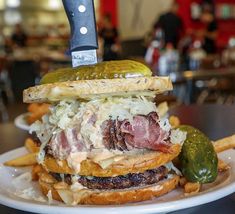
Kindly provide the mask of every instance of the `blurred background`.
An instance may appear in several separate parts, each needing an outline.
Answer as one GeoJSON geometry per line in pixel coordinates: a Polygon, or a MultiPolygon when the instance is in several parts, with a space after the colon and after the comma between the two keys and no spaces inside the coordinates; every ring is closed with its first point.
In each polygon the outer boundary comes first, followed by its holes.
{"type": "MultiPolygon", "coordinates": [[[[100,61],[124,59],[133,59],[144,63],[151,68],[153,75],[170,76],[174,85],[174,91],[169,94],[164,94],[155,99],[158,104],[165,100],[171,105],[213,103],[231,105],[235,105],[235,0],[95,0],[95,5],[99,45],[98,56],[100,61]]],[[[65,67],[71,67],[71,60],[69,50],[69,43],[70,29],[61,0],[0,0],[0,121],[7,121],[11,120],[20,113],[26,111],[26,106],[22,104],[22,93],[24,89],[39,83],[41,76],[58,68],[65,67]]]]}

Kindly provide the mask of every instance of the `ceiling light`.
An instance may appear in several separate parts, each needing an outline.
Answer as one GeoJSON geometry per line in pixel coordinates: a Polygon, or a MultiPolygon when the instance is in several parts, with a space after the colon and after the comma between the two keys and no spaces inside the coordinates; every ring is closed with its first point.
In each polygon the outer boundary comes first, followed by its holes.
{"type": "Polygon", "coordinates": [[[21,0],[5,0],[6,6],[12,8],[14,8],[19,7],[21,2],[19,1],[21,0]]]}
{"type": "Polygon", "coordinates": [[[62,6],[61,1],[59,0],[49,0],[48,3],[48,7],[53,10],[56,10],[61,8],[62,6]]]}
{"type": "Polygon", "coordinates": [[[18,11],[12,10],[8,10],[4,12],[4,20],[7,25],[14,25],[21,22],[22,21],[22,17],[20,13],[18,11]]]}

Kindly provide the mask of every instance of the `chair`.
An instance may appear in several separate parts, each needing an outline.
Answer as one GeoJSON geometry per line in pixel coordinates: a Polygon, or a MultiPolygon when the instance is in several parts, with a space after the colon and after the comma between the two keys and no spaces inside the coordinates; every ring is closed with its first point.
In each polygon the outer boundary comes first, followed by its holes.
{"type": "Polygon", "coordinates": [[[23,90],[27,88],[35,85],[35,81],[38,75],[38,67],[37,63],[32,60],[22,60],[16,61],[16,60],[11,63],[9,71],[12,88],[13,93],[16,101],[22,101],[22,98],[23,90]]]}
{"type": "Polygon", "coordinates": [[[3,96],[4,86],[5,88],[4,83],[5,82],[0,81],[0,109],[1,119],[0,121],[5,122],[7,122],[9,119],[9,117],[6,106],[5,107],[3,96]]]}

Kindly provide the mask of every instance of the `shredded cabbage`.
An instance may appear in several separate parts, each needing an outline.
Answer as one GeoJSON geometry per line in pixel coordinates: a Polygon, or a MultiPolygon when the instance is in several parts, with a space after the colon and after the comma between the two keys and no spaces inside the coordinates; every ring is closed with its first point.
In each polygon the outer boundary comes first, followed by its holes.
{"type": "Polygon", "coordinates": [[[77,112],[79,108],[79,102],[75,100],[62,100],[64,101],[60,101],[60,103],[51,108],[51,114],[49,118],[49,122],[54,125],[59,127],[61,129],[66,129],[68,125],[71,121],[74,116],[77,112]]]}
{"type": "Polygon", "coordinates": [[[165,164],[165,166],[169,171],[172,170],[177,174],[177,175],[182,176],[182,174],[180,170],[176,168],[172,162],[167,162],[169,163],[165,164]]]}
{"type": "Polygon", "coordinates": [[[171,126],[169,122],[168,118],[162,118],[161,120],[160,118],[159,124],[162,130],[167,131],[165,132],[169,132],[171,130],[171,126]]]}
{"type": "Polygon", "coordinates": [[[37,159],[38,159],[38,163],[42,163],[44,159],[45,153],[44,149],[47,144],[49,141],[52,135],[56,128],[56,127],[49,123],[49,117],[48,115],[44,115],[42,118],[42,123],[41,121],[37,121],[31,125],[30,129],[30,133],[35,132],[36,132],[37,137],[39,138],[42,143],[40,147],[40,151],[39,151],[37,159]]]}
{"type": "Polygon", "coordinates": [[[187,133],[182,131],[178,129],[173,129],[172,131],[171,129],[170,140],[173,144],[180,144],[182,145],[186,139],[187,133]]]}
{"type": "MultiPolygon", "coordinates": [[[[30,133],[35,132],[42,143],[38,157],[38,162],[42,163],[45,155],[44,148],[52,137],[54,135],[64,130],[66,136],[69,135],[69,131],[74,131],[71,129],[76,128],[77,135],[77,139],[85,143],[88,149],[91,145],[95,149],[104,149],[102,130],[101,126],[104,121],[110,119],[116,119],[123,120],[127,119],[131,122],[136,114],[146,115],[152,112],[159,112],[156,106],[152,101],[151,96],[139,95],[141,96],[129,97],[120,97],[116,96],[112,97],[101,97],[85,102],[80,102],[77,100],[63,100],[50,108],[50,113],[42,117],[42,121],[37,121],[31,126],[30,133]]],[[[184,140],[184,135],[179,131],[176,132],[172,131],[171,136],[172,143],[182,143],[184,140]],[[178,132],[181,134],[178,136],[178,132]]],[[[161,128],[167,132],[171,130],[171,127],[167,118],[162,118],[160,117],[158,122],[161,128]]],[[[71,149],[71,153],[77,152],[76,141],[68,139],[71,149]]],[[[57,148],[56,146],[51,148],[57,148]]]]}

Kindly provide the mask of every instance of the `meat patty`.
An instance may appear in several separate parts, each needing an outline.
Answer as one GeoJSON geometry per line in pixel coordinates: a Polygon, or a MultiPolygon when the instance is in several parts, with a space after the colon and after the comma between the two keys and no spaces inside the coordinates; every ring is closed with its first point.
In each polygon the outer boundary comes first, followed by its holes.
{"type": "MultiPolygon", "coordinates": [[[[123,189],[133,187],[149,185],[156,183],[162,180],[167,177],[168,171],[168,170],[165,166],[161,166],[161,167],[154,169],[145,171],[144,173],[130,173],[126,175],[122,176],[110,177],[93,177],[81,176],[78,178],[78,182],[84,186],[90,189],[99,189],[103,190],[114,189],[123,189]]],[[[72,181],[71,175],[65,174],[64,177],[64,182],[68,183],[70,186],[72,183],[71,179],[72,181]]],[[[62,181],[60,174],[56,173],[50,173],[58,182],[62,181]]]]}

